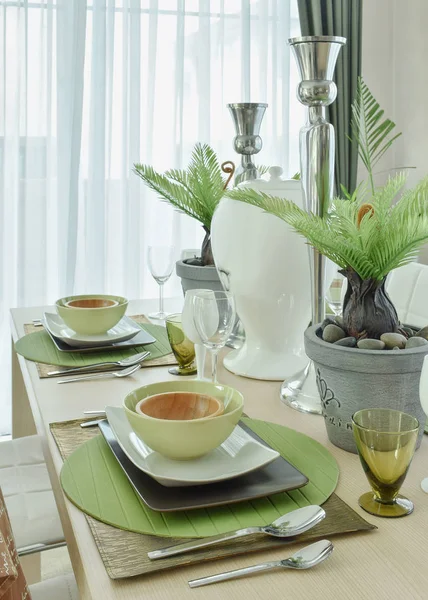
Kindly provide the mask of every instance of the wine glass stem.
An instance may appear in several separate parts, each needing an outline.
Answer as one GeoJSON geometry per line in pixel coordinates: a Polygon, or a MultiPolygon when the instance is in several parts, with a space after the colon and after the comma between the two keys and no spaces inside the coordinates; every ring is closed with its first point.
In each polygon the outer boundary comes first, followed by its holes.
{"type": "Polygon", "coordinates": [[[211,350],[212,366],[212,383],[217,383],[217,366],[218,352],[220,352],[216,349],[211,350]]]}
{"type": "Polygon", "coordinates": [[[206,347],[202,344],[195,344],[196,365],[197,367],[197,380],[204,380],[204,372],[206,353],[206,347]]]}
{"type": "Polygon", "coordinates": [[[164,312],[164,305],[163,286],[164,285],[163,283],[159,283],[159,313],[163,314],[164,312]]]}

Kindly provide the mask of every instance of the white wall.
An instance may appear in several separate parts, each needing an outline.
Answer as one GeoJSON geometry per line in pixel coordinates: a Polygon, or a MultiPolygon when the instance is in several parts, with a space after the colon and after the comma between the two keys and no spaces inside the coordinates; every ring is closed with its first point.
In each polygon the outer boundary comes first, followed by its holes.
{"type": "MultiPolygon", "coordinates": [[[[403,135],[398,139],[382,164],[380,169],[406,166],[416,168],[409,171],[409,184],[413,185],[428,173],[428,0],[371,0],[364,2],[363,23],[363,77],[377,99],[385,110],[386,115],[396,122],[397,128],[403,135]]],[[[421,260],[428,263],[428,246],[421,252],[421,260]]]]}

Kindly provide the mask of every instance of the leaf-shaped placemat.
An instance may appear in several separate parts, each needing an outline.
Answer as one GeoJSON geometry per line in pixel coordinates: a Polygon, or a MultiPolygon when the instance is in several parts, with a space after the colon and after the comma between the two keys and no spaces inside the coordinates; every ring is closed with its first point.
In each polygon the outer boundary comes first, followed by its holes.
{"type": "Polygon", "coordinates": [[[58,351],[49,335],[44,329],[21,337],[15,344],[15,351],[27,359],[35,362],[66,367],[77,367],[90,365],[101,362],[114,361],[129,357],[149,349],[151,360],[170,354],[171,350],[165,328],[161,326],[153,324],[139,325],[156,339],[155,343],[145,346],[138,346],[131,348],[110,350],[91,353],[70,353],[58,351]]]}
{"type": "MultiPolygon", "coordinates": [[[[308,477],[309,483],[300,489],[242,503],[195,510],[163,513],[151,510],[138,498],[101,434],[90,440],[74,451],[64,463],[61,473],[61,484],[67,496],[76,506],[89,515],[103,522],[125,530],[159,536],[176,537],[203,537],[244,527],[268,524],[280,516],[297,508],[313,504],[323,504],[333,492],[337,484],[339,471],[336,461],[327,449],[308,436],[283,426],[245,418],[245,423],[308,477]]],[[[165,493],[174,493],[170,487],[165,493]]]]}

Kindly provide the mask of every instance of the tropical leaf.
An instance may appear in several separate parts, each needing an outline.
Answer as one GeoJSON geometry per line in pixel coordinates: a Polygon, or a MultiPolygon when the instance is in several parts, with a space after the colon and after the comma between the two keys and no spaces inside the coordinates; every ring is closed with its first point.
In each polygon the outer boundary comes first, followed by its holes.
{"type": "Polygon", "coordinates": [[[215,151],[208,145],[197,144],[193,149],[190,162],[187,170],[171,169],[163,174],[156,172],[150,165],[134,164],[134,171],[144,182],[148,187],[156,192],[161,200],[165,201],[181,212],[199,221],[208,232],[210,230],[213,213],[224,194],[224,187],[225,181],[215,151]]]}
{"type": "Polygon", "coordinates": [[[374,168],[381,158],[391,145],[402,133],[392,135],[395,128],[395,123],[389,119],[384,117],[384,112],[361,77],[357,81],[356,95],[351,108],[352,112],[351,123],[351,128],[352,134],[349,139],[358,146],[358,153],[364,165],[367,169],[372,191],[375,194],[374,177],[374,168]]]}
{"type": "Polygon", "coordinates": [[[239,201],[246,202],[282,219],[292,227],[315,248],[342,268],[350,267],[363,279],[374,279],[381,281],[392,270],[414,260],[421,246],[428,241],[428,176],[412,190],[405,191],[397,201],[397,195],[404,186],[405,178],[401,173],[390,179],[383,188],[378,189],[371,200],[373,210],[366,213],[358,225],[357,217],[361,202],[339,199],[334,199],[325,217],[319,217],[303,210],[289,200],[274,197],[249,189],[236,189],[228,192],[227,196],[239,201]]]}

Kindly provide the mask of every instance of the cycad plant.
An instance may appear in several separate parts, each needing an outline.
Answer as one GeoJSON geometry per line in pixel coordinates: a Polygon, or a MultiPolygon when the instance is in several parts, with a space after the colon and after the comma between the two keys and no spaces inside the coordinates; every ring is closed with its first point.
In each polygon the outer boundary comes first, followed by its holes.
{"type": "Polygon", "coordinates": [[[150,165],[134,164],[134,171],[145,183],[149,187],[159,195],[160,199],[169,203],[180,212],[186,214],[200,222],[205,232],[205,236],[201,251],[201,262],[203,266],[214,264],[211,248],[210,235],[211,222],[214,211],[224,194],[224,188],[227,180],[223,173],[215,152],[208,144],[196,144],[193,150],[190,162],[186,170],[172,169],[162,174],[157,172],[150,165]]]}
{"type": "Polygon", "coordinates": [[[371,197],[367,197],[367,185],[360,185],[356,192],[345,199],[336,198],[323,218],[301,209],[291,201],[273,197],[251,190],[233,190],[227,194],[232,198],[252,204],[281,218],[307,239],[309,244],[341,267],[342,273],[348,280],[348,289],[344,300],[343,313],[344,326],[349,336],[377,338],[384,333],[396,331],[399,327],[397,313],[385,290],[386,277],[390,271],[415,259],[420,248],[428,239],[428,178],[423,179],[413,190],[404,191],[399,199],[396,198],[403,189],[406,178],[402,173],[390,178],[385,186],[376,189],[373,182],[373,167],[395,138],[390,135],[395,125],[391,121],[382,119],[383,112],[361,81],[358,95],[353,108],[354,120],[353,125],[354,137],[369,173],[371,197]]]}

